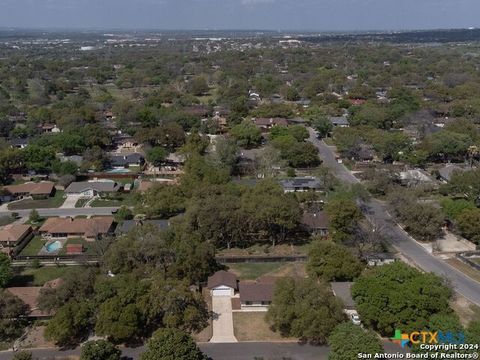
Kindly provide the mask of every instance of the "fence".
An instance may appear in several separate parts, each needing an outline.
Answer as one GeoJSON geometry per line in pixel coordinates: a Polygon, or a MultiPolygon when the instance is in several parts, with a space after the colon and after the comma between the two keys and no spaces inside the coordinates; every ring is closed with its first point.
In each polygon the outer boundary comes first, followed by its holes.
{"type": "Polygon", "coordinates": [[[225,264],[232,263],[256,263],[279,262],[303,262],[307,261],[307,255],[292,255],[290,256],[217,256],[216,259],[219,263],[225,264]]]}

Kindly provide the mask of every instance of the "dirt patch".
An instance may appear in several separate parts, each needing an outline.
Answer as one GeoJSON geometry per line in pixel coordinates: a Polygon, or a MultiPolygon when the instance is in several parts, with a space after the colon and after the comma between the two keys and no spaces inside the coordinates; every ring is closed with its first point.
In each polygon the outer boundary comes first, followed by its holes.
{"type": "Polygon", "coordinates": [[[33,348],[38,348],[55,347],[55,343],[45,340],[44,335],[45,326],[35,326],[35,325],[29,329],[25,339],[20,343],[20,347],[24,349],[33,348]]]}
{"type": "MultiPolygon", "coordinates": [[[[208,342],[211,338],[213,334],[212,319],[210,319],[209,322],[208,326],[200,332],[196,334],[193,334],[194,339],[198,342],[208,342]]],[[[213,311],[212,310],[212,299],[210,293],[210,291],[206,288],[202,289],[202,294],[204,298],[208,308],[209,312],[213,311]]]]}
{"type": "Polygon", "coordinates": [[[467,326],[471,321],[480,321],[480,307],[471,302],[463,296],[456,294],[450,303],[450,305],[455,312],[459,317],[463,325],[467,326]]]}
{"type": "Polygon", "coordinates": [[[295,341],[296,339],[283,337],[278,333],[272,331],[265,319],[266,312],[234,312],[233,316],[234,334],[238,341],[289,341],[287,340],[295,341]]]}

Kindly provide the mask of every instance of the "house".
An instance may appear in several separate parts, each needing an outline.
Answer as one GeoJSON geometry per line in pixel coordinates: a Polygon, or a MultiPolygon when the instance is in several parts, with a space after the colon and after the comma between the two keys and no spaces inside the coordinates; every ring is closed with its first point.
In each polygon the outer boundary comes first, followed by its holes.
{"type": "Polygon", "coordinates": [[[333,282],[331,283],[330,283],[332,291],[334,295],[335,296],[342,301],[345,310],[354,310],[356,306],[351,294],[351,288],[353,284],[352,282],[333,282]]]}
{"type": "Polygon", "coordinates": [[[57,126],[56,124],[44,123],[46,124],[40,125],[40,129],[41,129],[43,133],[60,133],[61,131],[57,126]]]}
{"type": "Polygon", "coordinates": [[[65,193],[67,196],[90,197],[101,195],[105,194],[118,192],[121,188],[119,184],[113,181],[87,181],[83,182],[73,182],[66,188],[65,193]]]}
{"type": "Polygon", "coordinates": [[[43,236],[49,238],[66,238],[79,237],[84,238],[89,241],[93,241],[102,236],[113,233],[114,227],[114,218],[111,216],[104,216],[106,217],[84,218],[48,218],[42,226],[40,227],[39,232],[43,236]]]}
{"type": "Polygon", "coordinates": [[[80,166],[81,165],[83,161],[83,157],[79,155],[76,155],[66,156],[62,153],[59,153],[55,156],[62,162],[70,162],[74,163],[78,166],[80,166]]]}
{"type": "Polygon", "coordinates": [[[119,134],[114,137],[113,141],[115,148],[116,146],[115,152],[118,153],[137,153],[142,147],[132,136],[125,134],[119,134]]]}
{"type": "Polygon", "coordinates": [[[144,164],[145,160],[143,155],[139,153],[123,154],[118,154],[112,153],[114,154],[110,154],[109,159],[110,157],[110,163],[113,168],[127,168],[131,166],[141,166],[144,164]]]}
{"type": "Polygon", "coordinates": [[[320,212],[316,212],[310,213],[308,212],[303,214],[300,222],[303,228],[308,232],[315,235],[328,236],[329,219],[327,214],[323,211],[318,211],[320,212]]]}
{"type": "Polygon", "coordinates": [[[10,224],[0,228],[0,248],[12,248],[16,246],[22,242],[29,240],[33,236],[33,232],[31,226],[27,225],[14,224],[10,224]]]}
{"type": "Polygon", "coordinates": [[[389,254],[385,253],[367,253],[362,256],[363,260],[367,262],[368,266],[379,266],[387,264],[390,264],[396,261],[395,257],[389,254]]]}
{"type": "Polygon", "coordinates": [[[346,116],[342,116],[338,117],[329,117],[329,120],[334,127],[349,127],[350,125],[350,124],[346,116]]]}
{"type": "Polygon", "coordinates": [[[53,195],[55,191],[54,182],[29,182],[24,184],[14,185],[8,185],[3,188],[6,192],[10,194],[14,199],[19,199],[30,196],[34,199],[45,199],[53,195]]]}
{"type": "Polygon", "coordinates": [[[409,186],[413,186],[417,185],[421,183],[429,183],[433,182],[433,179],[424,171],[420,169],[408,169],[410,170],[406,170],[399,173],[399,177],[400,181],[403,185],[409,186]]]}
{"type": "Polygon", "coordinates": [[[28,306],[28,310],[27,317],[30,319],[44,319],[52,317],[55,313],[53,311],[47,312],[41,311],[38,307],[38,300],[41,293],[46,290],[58,288],[63,282],[61,279],[55,279],[45,283],[42,287],[12,287],[4,289],[19,299],[28,306]]]}
{"type": "Polygon", "coordinates": [[[288,126],[288,120],[284,118],[255,118],[251,120],[253,120],[254,124],[264,132],[265,132],[269,131],[272,127],[277,126],[284,126],[284,127],[288,126]]]}
{"type": "Polygon", "coordinates": [[[184,108],[185,112],[193,116],[200,117],[206,117],[211,113],[211,109],[208,105],[196,104],[195,105],[191,105],[184,108]]]}
{"type": "Polygon", "coordinates": [[[222,270],[218,271],[208,278],[207,287],[210,291],[212,296],[227,296],[232,297],[238,289],[238,280],[236,276],[232,273],[222,270]]]}
{"type": "Polygon", "coordinates": [[[275,280],[271,278],[263,280],[259,279],[256,281],[239,281],[239,293],[241,308],[241,310],[246,310],[250,311],[257,310],[263,310],[265,311],[272,301],[275,283],[275,280]]]}
{"type": "Polygon", "coordinates": [[[29,144],[30,140],[27,138],[15,138],[10,140],[11,147],[14,148],[22,149],[26,148],[29,144]]]}
{"type": "Polygon", "coordinates": [[[297,178],[292,178],[280,181],[285,193],[290,192],[295,192],[316,191],[321,191],[323,188],[319,180],[314,177],[295,177],[297,178]]]}
{"type": "Polygon", "coordinates": [[[147,225],[151,225],[155,227],[160,231],[168,229],[170,225],[170,221],[165,219],[159,219],[157,220],[125,220],[120,224],[117,227],[115,231],[115,235],[121,235],[125,234],[129,232],[133,229],[137,227],[147,225]]]}
{"type": "Polygon", "coordinates": [[[347,100],[349,101],[351,105],[358,106],[362,105],[366,103],[366,100],[364,99],[358,98],[355,98],[347,100]]]}

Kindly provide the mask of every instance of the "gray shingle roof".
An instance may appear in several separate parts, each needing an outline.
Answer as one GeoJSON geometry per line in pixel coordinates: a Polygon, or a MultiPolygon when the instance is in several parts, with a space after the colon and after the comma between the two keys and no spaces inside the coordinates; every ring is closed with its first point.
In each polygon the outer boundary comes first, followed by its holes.
{"type": "Polygon", "coordinates": [[[280,183],[283,186],[284,190],[307,189],[316,190],[320,190],[322,187],[321,183],[316,178],[312,177],[298,177],[289,179],[283,180],[281,180],[280,183]]]}
{"type": "Polygon", "coordinates": [[[86,191],[90,189],[99,192],[114,192],[119,191],[120,187],[118,183],[111,181],[99,181],[95,182],[74,182],[69,185],[65,191],[67,193],[78,193],[86,191]]]}
{"type": "Polygon", "coordinates": [[[118,234],[123,234],[127,233],[137,226],[141,226],[147,224],[148,224],[156,226],[159,230],[164,230],[168,228],[169,226],[169,221],[167,220],[144,220],[140,221],[132,220],[126,220],[117,226],[115,233],[118,234]]]}
{"type": "Polygon", "coordinates": [[[347,118],[342,116],[343,117],[330,117],[329,119],[331,123],[335,126],[349,125],[349,122],[347,118]]]}

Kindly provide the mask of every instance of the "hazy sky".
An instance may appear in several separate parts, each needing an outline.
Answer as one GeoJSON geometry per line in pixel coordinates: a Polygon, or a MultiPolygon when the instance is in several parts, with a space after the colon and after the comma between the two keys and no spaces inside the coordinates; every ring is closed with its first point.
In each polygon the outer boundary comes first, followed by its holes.
{"type": "Polygon", "coordinates": [[[258,29],[289,30],[359,30],[382,29],[418,29],[480,26],[480,0],[0,0],[0,27],[25,27],[29,28],[48,27],[75,28],[128,28],[151,29],[258,29]]]}

